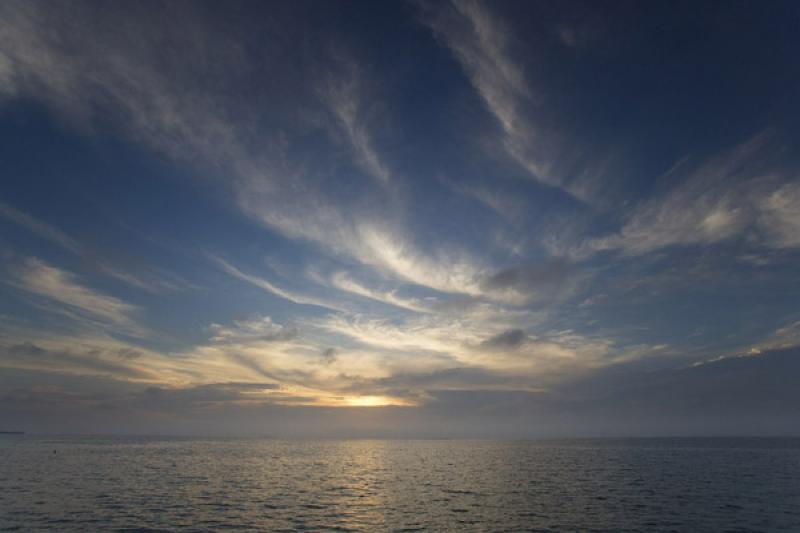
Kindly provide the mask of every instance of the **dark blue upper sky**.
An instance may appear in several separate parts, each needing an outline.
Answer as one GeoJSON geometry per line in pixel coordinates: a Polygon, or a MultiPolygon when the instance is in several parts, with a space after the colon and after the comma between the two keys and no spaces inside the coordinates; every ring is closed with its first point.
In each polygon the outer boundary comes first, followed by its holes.
{"type": "Polygon", "coordinates": [[[5,2],[0,5],[0,393],[0,424],[38,431],[126,431],[176,433],[511,436],[616,434],[789,433],[796,431],[800,402],[787,375],[797,375],[800,338],[800,126],[800,11],[794,2],[149,2],[5,2]]]}

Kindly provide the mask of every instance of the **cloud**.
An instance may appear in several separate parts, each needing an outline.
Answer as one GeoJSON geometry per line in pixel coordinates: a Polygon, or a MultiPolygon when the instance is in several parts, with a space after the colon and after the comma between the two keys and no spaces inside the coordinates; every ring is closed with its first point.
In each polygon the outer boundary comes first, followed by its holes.
{"type": "Polygon", "coordinates": [[[371,289],[354,280],[346,273],[341,271],[333,274],[330,279],[331,285],[337,289],[407,310],[424,313],[431,312],[431,309],[424,302],[417,299],[411,299],[399,297],[395,291],[380,291],[371,289]]]}
{"type": "Polygon", "coordinates": [[[252,340],[271,342],[281,342],[294,340],[298,335],[298,330],[274,323],[270,317],[265,316],[241,321],[234,321],[231,326],[225,326],[215,323],[211,324],[208,328],[213,332],[212,342],[238,342],[252,340]]]}
{"type": "Polygon", "coordinates": [[[497,187],[486,187],[481,185],[461,183],[447,180],[446,185],[458,193],[475,200],[484,205],[506,220],[513,223],[519,223],[524,215],[526,207],[525,203],[521,198],[506,194],[497,187]]]}
{"type": "Polygon", "coordinates": [[[166,291],[178,291],[190,289],[197,289],[197,286],[171,273],[149,268],[144,268],[142,272],[135,273],[121,269],[118,266],[107,263],[104,259],[97,259],[97,263],[96,267],[104,274],[120,281],[130,286],[152,294],[160,294],[166,291]]]}
{"type": "Polygon", "coordinates": [[[221,258],[211,256],[211,259],[216,263],[227,273],[234,277],[257,287],[265,291],[280,297],[298,305],[312,305],[333,310],[342,310],[342,308],[313,298],[295,294],[280,288],[274,285],[265,279],[245,273],[221,258]]]}
{"type": "Polygon", "coordinates": [[[658,436],[666,432],[678,435],[741,434],[790,434],[797,417],[798,392],[795,382],[799,358],[796,350],[777,350],[762,357],[727,360],[697,368],[640,369],[618,368],[600,375],[587,376],[568,386],[542,390],[524,386],[524,381],[509,375],[468,368],[402,374],[355,383],[349,394],[382,394],[389,390],[412,396],[426,390],[426,401],[413,409],[388,407],[366,410],[309,406],[309,400],[264,380],[244,383],[225,381],[182,387],[153,386],[92,378],[58,378],[51,374],[12,374],[13,387],[5,379],[0,384],[0,413],[7,422],[29,431],[77,428],[88,431],[104,429],[132,433],[150,431],[168,434],[255,434],[277,436],[398,436],[411,434],[434,437],[558,437],[627,435],[658,436]]]}
{"type": "Polygon", "coordinates": [[[761,341],[757,342],[750,346],[743,349],[735,350],[734,352],[721,355],[695,363],[696,366],[715,362],[730,358],[758,356],[769,352],[793,349],[800,347],[800,321],[792,321],[778,328],[761,341]]]}
{"type": "Polygon", "coordinates": [[[408,399],[417,404],[420,411],[431,407],[435,408],[441,394],[445,391],[466,393],[470,391],[480,394],[489,391],[515,393],[523,391],[530,392],[541,392],[545,390],[536,387],[530,376],[477,367],[462,366],[424,371],[412,369],[406,372],[397,372],[390,376],[381,378],[354,380],[346,391],[363,395],[384,395],[408,399]]]}
{"type": "MultiPolygon", "coordinates": [[[[282,109],[277,95],[259,94],[250,99],[235,93],[235,82],[253,67],[238,36],[221,32],[192,10],[180,15],[187,22],[178,33],[172,27],[140,21],[143,14],[124,5],[105,6],[98,10],[80,4],[65,12],[37,3],[6,2],[0,40],[11,72],[9,94],[33,96],[66,116],[90,125],[95,114],[114,124],[123,134],[175,159],[190,161],[204,172],[227,175],[237,206],[247,215],[288,238],[310,241],[328,252],[354,260],[384,275],[444,292],[479,295],[478,277],[483,269],[474,258],[443,243],[434,243],[436,255],[421,249],[406,229],[390,191],[370,189],[368,201],[339,201],[339,191],[322,158],[319,168],[295,140],[308,134],[302,128],[290,129],[297,116],[312,116],[304,125],[325,123],[323,111],[303,100],[309,94],[293,94],[298,99],[286,104],[286,128],[260,130],[254,126],[262,111],[257,102],[269,101],[268,109],[282,109]],[[173,53],[165,58],[157,44],[168,37],[181,64],[172,64],[173,53]],[[220,86],[194,83],[198,77],[220,79],[220,86]],[[149,28],[147,39],[136,33],[143,27],[149,28]],[[107,27],[118,28],[112,35],[101,29],[107,27]],[[299,150],[300,157],[288,157],[299,150]]],[[[390,179],[388,168],[377,153],[368,126],[364,76],[351,58],[342,58],[321,89],[329,113],[333,112],[353,149],[355,161],[381,182],[390,179]]],[[[322,304],[289,293],[264,280],[228,268],[229,273],[297,303],[322,304]]],[[[318,64],[303,60],[298,68],[312,77],[318,77],[318,64]]],[[[287,62],[282,58],[273,67],[278,70],[287,62]]]]}
{"type": "Polygon", "coordinates": [[[117,350],[116,355],[121,358],[128,360],[138,359],[144,355],[142,351],[134,348],[128,347],[124,347],[117,350]]]}
{"type": "Polygon", "coordinates": [[[489,338],[481,342],[479,346],[494,349],[516,349],[523,345],[528,339],[527,335],[520,329],[510,329],[489,338]]]}
{"type": "Polygon", "coordinates": [[[417,249],[400,235],[394,235],[376,225],[363,224],[358,227],[357,237],[361,245],[361,256],[362,262],[379,268],[388,274],[393,275],[403,280],[444,292],[478,295],[480,291],[477,282],[481,269],[477,267],[474,260],[459,253],[451,254],[441,251],[434,258],[417,249]]]}
{"type": "MultiPolygon", "coordinates": [[[[376,228],[368,213],[354,205],[337,205],[306,165],[291,163],[285,154],[292,145],[292,131],[266,131],[256,134],[251,126],[259,113],[258,107],[229,92],[231,85],[251,67],[238,39],[210,27],[194,12],[180,14],[185,23],[179,32],[160,24],[140,23],[141,14],[124,6],[107,6],[88,15],[82,3],[59,19],[41,4],[11,2],[4,5],[6,15],[0,37],[12,74],[14,94],[32,94],[67,116],[78,117],[86,124],[101,110],[118,109],[115,123],[128,135],[155,150],[209,169],[225,169],[241,211],[290,238],[310,240],[337,254],[344,254],[371,266],[385,268],[396,274],[408,274],[410,260],[399,265],[401,253],[388,247],[386,233],[391,231],[393,241],[401,231],[376,228]],[[216,78],[227,81],[217,90],[194,83],[196,76],[209,77],[217,68],[225,71],[216,78]],[[168,36],[182,64],[170,64],[171,55],[164,57],[156,44],[168,36]],[[118,29],[113,35],[92,28],[97,23],[118,29]],[[149,28],[147,39],[135,33],[141,26],[149,28]],[[79,50],[80,54],[71,54],[66,50],[79,50]],[[76,25],[86,31],[73,31],[76,25]],[[368,244],[358,245],[362,237],[368,244]]],[[[386,182],[391,175],[374,148],[364,108],[364,79],[357,66],[347,58],[338,62],[342,68],[332,73],[322,88],[324,99],[351,144],[356,162],[378,181],[386,182]]],[[[273,285],[259,282],[260,286],[277,294],[273,285]]],[[[303,63],[301,68],[312,72],[317,65],[303,63]]],[[[313,105],[302,111],[314,115],[313,105]]],[[[270,109],[280,105],[271,101],[270,109]]]]}
{"type": "Polygon", "coordinates": [[[322,353],[321,357],[324,364],[329,365],[335,362],[337,357],[337,353],[336,349],[332,348],[326,348],[322,353]]]}
{"type": "Polygon", "coordinates": [[[766,236],[768,244],[775,248],[800,248],[800,184],[794,183],[787,183],[761,198],[757,204],[759,212],[758,224],[766,236]]]}
{"type": "Polygon", "coordinates": [[[17,224],[27,229],[34,234],[59,246],[77,255],[82,255],[84,252],[82,246],[59,229],[38,220],[25,213],[5,204],[0,203],[0,215],[17,224]]]}
{"type": "Polygon", "coordinates": [[[61,304],[68,311],[75,311],[81,316],[93,319],[109,325],[125,333],[139,336],[146,335],[146,331],[134,318],[138,308],[119,299],[93,290],[80,284],[73,274],[50,265],[36,258],[29,258],[11,267],[11,278],[8,282],[14,287],[47,299],[52,303],[61,304]]]}
{"type": "Polygon", "coordinates": [[[686,168],[685,162],[661,177],[662,181],[678,182],[662,194],[657,194],[638,205],[628,216],[620,230],[614,234],[589,240],[565,252],[575,258],[585,258],[599,251],[620,250],[627,255],[635,256],[678,245],[708,245],[727,241],[747,235],[755,245],[777,248],[790,248],[800,245],[800,241],[794,238],[798,228],[799,189],[793,184],[784,183],[783,176],[768,172],[770,132],[766,131],[712,158],[682,176],[673,174],[686,168]]]}
{"type": "MultiPolygon", "coordinates": [[[[476,258],[464,251],[441,245],[434,253],[418,247],[402,228],[386,222],[375,222],[365,218],[356,218],[345,222],[334,210],[329,210],[330,220],[324,230],[316,224],[314,218],[307,220],[304,224],[297,220],[296,235],[320,244],[329,251],[356,260],[362,265],[370,267],[385,278],[407,282],[446,293],[478,296],[482,294],[479,281],[485,269],[476,258]]],[[[270,217],[275,214],[264,214],[270,217]]]]}
{"type": "Polygon", "coordinates": [[[541,97],[529,83],[523,68],[513,57],[510,49],[513,33],[506,23],[489,8],[491,4],[472,0],[455,0],[447,4],[435,3],[423,5],[423,20],[445,42],[461,65],[471,83],[501,127],[503,150],[534,179],[543,184],[559,188],[579,198],[585,196],[578,187],[570,185],[552,170],[561,144],[553,129],[544,126],[541,116],[541,97]]]}
{"type": "MultiPolygon", "coordinates": [[[[177,73],[189,80],[201,57],[206,68],[218,60],[228,67],[239,62],[239,50],[228,40],[212,41],[199,17],[184,10],[182,14],[186,24],[169,44],[182,52],[168,57],[158,51],[166,35],[164,25],[150,23],[142,15],[151,16],[152,12],[119,5],[96,6],[89,3],[76,3],[68,10],[56,9],[39,2],[11,2],[3,3],[0,39],[6,66],[5,84],[0,89],[11,95],[32,94],[86,127],[91,127],[92,122],[101,109],[129,124],[128,132],[147,144],[180,157],[190,156],[190,151],[206,149],[211,153],[234,149],[233,133],[218,103],[214,105],[196,91],[184,91],[181,98],[172,98],[181,87],[176,83],[177,73]],[[106,23],[112,23],[115,29],[113,33],[104,30],[106,23]]],[[[178,9],[162,5],[159,9],[178,9]]]]}
{"type": "Polygon", "coordinates": [[[339,132],[343,133],[350,145],[357,163],[364,171],[382,185],[388,185],[392,178],[389,168],[374,147],[375,141],[369,127],[369,112],[367,108],[369,103],[365,94],[367,83],[361,66],[345,54],[336,54],[333,61],[336,67],[336,73],[331,73],[319,87],[320,96],[335,118],[339,132]]]}
{"type": "Polygon", "coordinates": [[[229,406],[255,404],[259,405],[270,404],[285,397],[277,384],[266,382],[240,383],[233,382],[203,384],[178,388],[171,388],[152,386],[128,399],[135,407],[184,412],[198,409],[203,410],[211,408],[222,408],[229,406]]]}
{"type": "Polygon", "coordinates": [[[306,321],[306,327],[311,330],[315,329],[348,339],[367,349],[375,350],[384,355],[391,373],[428,370],[433,371],[464,366],[484,369],[495,372],[513,372],[537,379],[539,383],[557,382],[568,375],[649,356],[652,352],[645,347],[631,347],[619,346],[611,339],[587,336],[571,331],[544,331],[534,334],[526,333],[523,328],[535,328],[536,320],[531,314],[523,313],[515,317],[498,311],[498,314],[464,314],[418,315],[399,320],[334,315],[312,321],[306,321]]]}
{"type": "Polygon", "coordinates": [[[122,381],[148,384],[169,389],[192,387],[216,383],[262,383],[265,378],[295,394],[300,391],[310,398],[324,397],[324,388],[315,387],[316,381],[312,372],[318,368],[319,346],[301,343],[293,329],[275,324],[265,318],[226,326],[211,327],[218,335],[208,343],[189,347],[178,352],[149,349],[112,338],[104,334],[91,331],[75,335],[57,335],[35,331],[22,331],[10,332],[0,341],[0,366],[6,368],[38,370],[73,376],[101,376],[122,381]]]}
{"type": "Polygon", "coordinates": [[[28,230],[32,233],[94,264],[94,266],[104,274],[119,280],[129,285],[148,292],[156,294],[165,290],[180,290],[192,286],[174,275],[158,275],[151,271],[140,274],[135,274],[110,263],[95,251],[89,249],[73,239],[61,230],[10,206],[0,203],[0,215],[28,230]]]}
{"type": "Polygon", "coordinates": [[[728,152],[705,163],[662,197],[658,195],[635,209],[633,213],[617,235],[594,241],[591,246],[598,250],[620,248],[632,255],[645,253],[674,244],[709,244],[728,239],[738,234],[746,227],[750,214],[747,206],[742,203],[745,191],[741,177],[741,173],[763,145],[764,139],[762,134],[728,152]]]}
{"type": "Polygon", "coordinates": [[[95,339],[88,337],[73,337],[71,344],[62,339],[40,337],[36,339],[8,339],[0,345],[0,367],[8,368],[44,370],[73,375],[91,375],[138,382],[159,382],[160,378],[157,369],[151,367],[146,364],[152,354],[108,339],[95,339]]]}
{"type": "MultiPolygon", "coordinates": [[[[264,379],[281,387],[281,394],[312,405],[350,405],[371,402],[382,404],[412,401],[411,397],[402,400],[401,391],[357,389],[358,384],[413,372],[424,372],[453,367],[455,349],[467,353],[470,349],[462,342],[447,342],[444,326],[418,324],[418,340],[412,345],[408,333],[406,342],[378,347],[374,341],[363,349],[326,334],[330,330],[320,321],[303,320],[304,335],[300,336],[297,328],[276,323],[270,317],[255,317],[226,324],[210,324],[210,342],[171,353],[150,350],[96,334],[76,336],[45,336],[36,332],[12,332],[5,343],[0,343],[0,367],[49,371],[67,375],[100,376],[132,382],[145,382],[161,388],[184,388],[216,383],[263,383],[264,379]],[[415,346],[436,347],[429,344],[438,339],[443,352],[438,355],[419,351],[415,346]]],[[[387,342],[404,339],[401,326],[387,342]]],[[[379,334],[375,324],[368,324],[378,335],[392,332],[387,324],[379,334]]],[[[424,401],[424,391],[419,391],[413,396],[413,402],[424,401]]],[[[368,343],[370,338],[361,338],[359,344],[368,343]]],[[[271,398],[279,404],[282,398],[271,398]]]]}
{"type": "Polygon", "coordinates": [[[456,355],[463,343],[476,340],[476,333],[467,329],[455,318],[435,317],[428,319],[412,319],[396,323],[384,319],[370,318],[359,316],[350,317],[344,316],[331,316],[323,320],[314,322],[313,325],[326,331],[344,336],[366,346],[388,350],[437,352],[456,355]]]}
{"type": "Polygon", "coordinates": [[[546,299],[552,299],[558,296],[562,292],[568,292],[576,277],[570,272],[567,262],[562,259],[556,259],[540,264],[532,264],[509,267],[498,270],[484,277],[482,281],[482,287],[486,294],[495,295],[503,301],[521,304],[533,302],[542,302],[546,299]]]}
{"type": "MultiPolygon", "coordinates": [[[[0,365],[79,376],[101,376],[150,387],[131,402],[157,412],[159,404],[189,410],[312,405],[418,404],[423,417],[459,412],[467,420],[482,413],[541,408],[545,392],[573,400],[563,383],[607,368],[666,354],[661,344],[649,344],[601,329],[599,306],[576,308],[561,305],[574,295],[584,266],[591,268],[602,294],[580,295],[585,302],[613,299],[608,282],[620,256],[630,259],[674,246],[703,246],[736,241],[744,248],[776,248],[775,257],[800,246],[800,189],[786,175],[762,163],[767,138],[757,138],[698,165],[691,157],[661,178],[647,198],[631,198],[612,213],[599,213],[528,182],[512,195],[492,182],[507,169],[492,164],[484,182],[448,183],[449,189],[487,206],[508,247],[481,242],[445,202],[430,216],[427,206],[443,192],[427,184],[426,161],[410,161],[398,172],[383,149],[391,117],[380,101],[375,69],[336,47],[334,54],[298,53],[295,39],[234,34],[198,6],[75,3],[69,6],[11,0],[0,5],[0,94],[41,103],[87,134],[112,131],[159,154],[193,166],[197,174],[223,183],[237,209],[260,224],[269,242],[291,239],[291,266],[280,283],[214,255],[211,259],[225,274],[287,302],[333,311],[325,315],[289,305],[285,324],[242,308],[238,320],[213,317],[205,341],[154,350],[152,335],[140,346],[116,341],[107,335],[143,331],[136,319],[144,310],[96,289],[82,277],[32,258],[10,271],[9,284],[52,310],[92,323],[91,334],[57,338],[40,331],[5,342],[0,365]],[[591,221],[586,234],[546,257],[530,256],[535,238],[546,242],[553,227],[537,227],[533,218],[552,197],[573,207],[591,221]],[[611,257],[595,269],[578,261],[611,257]],[[343,150],[359,173],[339,163],[343,150]],[[309,279],[291,276],[309,271],[326,273],[309,279]]],[[[558,171],[569,146],[550,119],[551,107],[534,69],[537,50],[519,54],[511,20],[503,21],[497,5],[466,0],[423,6],[425,21],[450,50],[486,109],[503,159],[513,160],[535,180],[590,202],[584,180],[595,180],[594,168],[568,175],[558,171]]],[[[60,230],[2,203],[0,216],[92,263],[103,274],[155,294],[180,284],[153,271],[131,273],[95,254],[60,230]]],[[[559,26],[560,47],[582,47],[588,42],[570,26],[559,26]]],[[[303,29],[276,24],[265,29],[294,36],[303,29]]],[[[651,192],[643,178],[635,194],[651,192]]],[[[632,302],[613,302],[617,310],[632,302]]]]}
{"type": "Polygon", "coordinates": [[[611,420],[614,412],[625,412],[631,424],[643,433],[663,433],[665,426],[674,434],[772,434],[767,428],[774,425],[783,433],[786,429],[784,417],[797,418],[797,410],[789,407],[797,405],[797,389],[790,378],[797,370],[799,358],[797,349],[783,349],[766,352],[760,357],[730,358],[696,366],[643,373],[637,381],[623,374],[581,402],[579,408],[595,415],[604,420],[611,420]]]}
{"type": "MultiPolygon", "coordinates": [[[[294,235],[318,243],[330,252],[356,260],[362,265],[370,267],[383,277],[411,283],[446,293],[481,295],[479,281],[484,269],[476,259],[464,251],[441,246],[433,254],[417,246],[401,227],[388,222],[376,222],[367,218],[355,217],[346,221],[334,210],[325,208],[325,220],[316,221],[320,215],[319,211],[312,210],[316,217],[303,221],[292,221],[289,230],[294,235]]],[[[267,213],[266,209],[258,211],[271,219],[275,212],[267,213]]]]}

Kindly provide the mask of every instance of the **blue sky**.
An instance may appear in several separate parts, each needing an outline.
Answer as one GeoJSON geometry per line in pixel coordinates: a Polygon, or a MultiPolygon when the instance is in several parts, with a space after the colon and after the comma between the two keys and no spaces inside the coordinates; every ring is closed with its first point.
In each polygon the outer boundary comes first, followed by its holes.
{"type": "Polygon", "coordinates": [[[0,424],[36,431],[62,431],[304,435],[534,436],[616,434],[782,434],[797,431],[799,399],[787,375],[797,375],[800,338],[800,193],[798,145],[800,13],[794,3],[454,2],[131,3],[6,1],[0,7],[0,318],[0,424]]]}

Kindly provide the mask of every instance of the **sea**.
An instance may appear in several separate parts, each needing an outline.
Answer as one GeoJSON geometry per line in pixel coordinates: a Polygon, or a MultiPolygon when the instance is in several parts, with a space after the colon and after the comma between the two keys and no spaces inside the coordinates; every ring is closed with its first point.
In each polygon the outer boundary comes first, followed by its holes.
{"type": "Polygon", "coordinates": [[[0,531],[128,532],[319,531],[455,531],[707,532],[800,531],[800,439],[720,438],[496,441],[488,440],[299,440],[1,435],[0,440],[0,531]]]}

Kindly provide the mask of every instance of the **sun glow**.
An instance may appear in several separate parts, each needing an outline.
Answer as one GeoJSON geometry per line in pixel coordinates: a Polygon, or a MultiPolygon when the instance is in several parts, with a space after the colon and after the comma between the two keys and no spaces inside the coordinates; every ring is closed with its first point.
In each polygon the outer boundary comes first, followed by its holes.
{"type": "Polygon", "coordinates": [[[369,395],[367,396],[359,396],[347,397],[343,399],[343,405],[347,406],[364,407],[397,406],[406,406],[410,404],[401,400],[384,396],[377,396],[369,395]]]}

